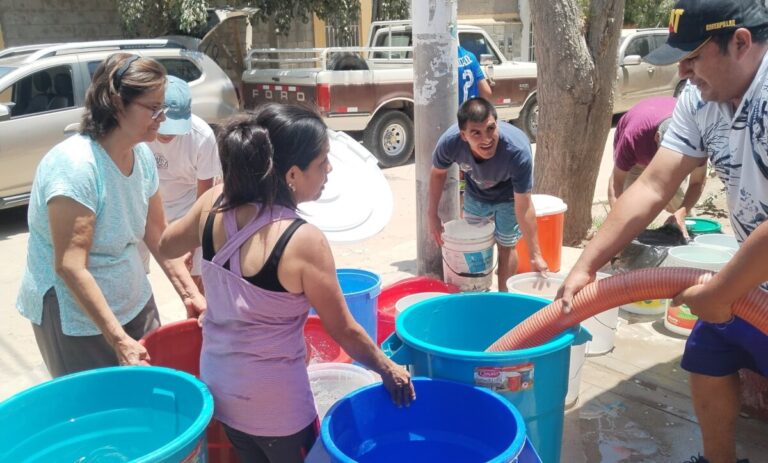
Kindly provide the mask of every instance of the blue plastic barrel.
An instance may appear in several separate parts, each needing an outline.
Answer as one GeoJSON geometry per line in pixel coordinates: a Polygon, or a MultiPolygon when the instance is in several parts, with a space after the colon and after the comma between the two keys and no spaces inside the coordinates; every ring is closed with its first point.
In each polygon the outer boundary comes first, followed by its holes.
{"type": "MultiPolygon", "coordinates": [[[[377,305],[378,297],[381,292],[381,278],[375,273],[363,269],[337,269],[337,278],[348,307],[354,319],[360,324],[375,343],[377,339],[377,305]]],[[[310,314],[316,314],[315,310],[311,309],[310,314]]]]}
{"type": "Polygon", "coordinates": [[[450,381],[413,378],[418,398],[408,407],[396,407],[381,383],[356,390],[335,404],[326,415],[321,427],[321,441],[332,462],[388,463],[400,461],[441,462],[540,462],[534,450],[527,444],[525,426],[521,416],[510,403],[488,390],[450,381]]]}
{"type": "Polygon", "coordinates": [[[207,458],[205,431],[213,411],[213,399],[205,385],[187,373],[160,367],[114,367],[87,371],[58,378],[27,389],[0,403],[0,462],[39,463],[55,461],[82,462],[206,462],[207,458]]]}
{"type": "MultiPolygon", "coordinates": [[[[452,380],[488,388],[500,394],[518,409],[525,421],[528,437],[545,463],[559,463],[562,437],[565,399],[567,391],[570,353],[570,346],[580,333],[580,327],[570,329],[542,345],[527,349],[499,352],[483,352],[493,342],[530,315],[551,302],[544,299],[525,295],[502,293],[470,293],[443,296],[423,301],[412,306],[396,319],[396,330],[382,345],[383,349],[395,362],[410,366],[412,374],[452,380]]],[[[458,401],[445,403],[446,408],[454,406],[458,401]]]]}

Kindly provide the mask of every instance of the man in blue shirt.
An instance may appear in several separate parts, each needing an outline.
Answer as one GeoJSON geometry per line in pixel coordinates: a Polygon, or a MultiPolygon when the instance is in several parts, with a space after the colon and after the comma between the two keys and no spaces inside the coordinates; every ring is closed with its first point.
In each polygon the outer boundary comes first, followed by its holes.
{"type": "Polygon", "coordinates": [[[531,252],[531,269],[545,273],[547,265],[541,254],[536,232],[536,217],[531,198],[532,181],[532,159],[529,141],[523,132],[510,124],[498,121],[496,111],[492,104],[485,99],[477,97],[467,100],[460,108],[457,115],[458,123],[449,128],[440,138],[434,152],[429,187],[428,216],[430,233],[439,245],[443,245],[442,236],[443,226],[438,214],[438,207],[447,175],[447,170],[455,161],[465,176],[466,188],[463,209],[465,218],[470,224],[490,220],[495,224],[495,235],[498,251],[498,288],[502,293],[507,291],[506,280],[516,273],[518,260],[515,246],[522,233],[531,252]]]}
{"type": "Polygon", "coordinates": [[[458,50],[458,74],[459,88],[458,90],[459,106],[468,99],[479,96],[484,98],[490,101],[492,92],[484,73],[474,54],[468,51],[459,45],[458,50]]]}

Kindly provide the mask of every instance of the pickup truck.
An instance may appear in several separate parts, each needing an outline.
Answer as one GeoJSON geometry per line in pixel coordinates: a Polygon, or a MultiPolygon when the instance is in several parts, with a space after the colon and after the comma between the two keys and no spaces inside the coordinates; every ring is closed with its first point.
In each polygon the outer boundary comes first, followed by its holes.
{"type": "MultiPolygon", "coordinates": [[[[247,68],[243,74],[241,92],[243,108],[250,109],[267,102],[286,102],[314,104],[320,112],[331,129],[362,134],[362,141],[384,167],[401,165],[409,160],[414,151],[412,38],[410,21],[381,21],[372,23],[367,47],[284,49],[251,49],[246,58],[247,68]]],[[[536,63],[521,63],[507,60],[492,39],[481,27],[459,24],[458,29],[459,43],[478,58],[492,87],[494,102],[501,120],[517,120],[522,129],[534,140],[538,113],[536,94],[536,63]]]]}

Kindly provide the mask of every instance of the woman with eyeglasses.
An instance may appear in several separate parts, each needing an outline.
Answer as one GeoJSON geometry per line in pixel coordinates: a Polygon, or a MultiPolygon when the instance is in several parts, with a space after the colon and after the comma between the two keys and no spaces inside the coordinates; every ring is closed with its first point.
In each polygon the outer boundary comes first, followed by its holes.
{"type": "Polygon", "coordinates": [[[89,369],[114,365],[134,365],[148,360],[147,351],[137,341],[147,332],[159,326],[159,316],[137,246],[142,240],[158,261],[184,302],[191,316],[205,311],[205,303],[182,261],[162,259],[157,252],[159,239],[166,225],[161,198],[158,192],[158,175],[153,154],[144,143],[156,139],[159,124],[165,119],[164,93],[166,78],[165,68],[154,60],[120,52],[107,58],[96,70],[86,96],[80,132],[52,148],[38,166],[32,189],[28,212],[29,235],[27,264],[17,302],[20,313],[32,322],[35,338],[46,366],[53,377],[89,369]]]}

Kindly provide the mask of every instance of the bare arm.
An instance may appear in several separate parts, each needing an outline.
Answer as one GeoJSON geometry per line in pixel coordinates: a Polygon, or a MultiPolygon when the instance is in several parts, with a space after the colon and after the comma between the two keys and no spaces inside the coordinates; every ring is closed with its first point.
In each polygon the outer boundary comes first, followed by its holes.
{"type": "Polygon", "coordinates": [[[608,185],[608,197],[609,205],[612,209],[617,199],[623,192],[624,188],[624,184],[626,180],[628,172],[622,170],[617,167],[614,167],[608,185]]]}
{"type": "Polygon", "coordinates": [[[531,199],[531,192],[527,193],[514,193],[515,212],[523,237],[530,251],[531,262],[531,268],[536,271],[541,272],[545,272],[549,269],[542,256],[537,234],[536,212],[531,199]]]}
{"type": "Polygon", "coordinates": [[[197,182],[197,199],[207,191],[213,187],[214,183],[214,178],[209,178],[211,179],[206,179],[202,180],[198,179],[197,182]]]}
{"type": "Polygon", "coordinates": [[[683,291],[674,299],[673,304],[686,304],[691,308],[692,312],[699,316],[702,320],[715,323],[722,323],[728,321],[732,315],[730,307],[735,301],[762,283],[768,280],[768,268],[765,264],[768,260],[768,222],[763,222],[742,244],[739,250],[729,262],[706,283],[694,286],[683,291]]]}
{"type": "Polygon", "coordinates": [[[492,91],[491,87],[487,78],[479,81],[478,84],[478,90],[479,96],[489,101],[492,101],[492,91]]]}
{"type": "Polygon", "coordinates": [[[569,311],[572,297],[595,277],[596,271],[633,239],[649,224],[669,201],[684,178],[705,160],[687,156],[662,147],[636,182],[620,196],[603,224],[575,264],[558,293],[564,299],[564,310],[569,311]]]}
{"type": "Polygon", "coordinates": [[[690,215],[692,210],[696,205],[702,194],[706,179],[706,164],[696,168],[690,175],[688,184],[683,201],[680,208],[671,215],[667,221],[676,223],[682,232],[686,239],[689,238],[688,232],[685,223],[685,217],[690,215]]]}
{"type": "Polygon", "coordinates": [[[439,246],[443,246],[442,237],[443,227],[438,212],[440,202],[448,173],[448,169],[440,169],[433,166],[431,170],[428,191],[428,216],[430,233],[439,246]]]}
{"type": "Polygon", "coordinates": [[[304,225],[298,230],[286,247],[285,253],[279,265],[279,275],[288,274],[299,275],[301,288],[320,317],[327,332],[355,359],[380,374],[394,401],[398,404],[408,404],[415,396],[408,373],[404,369],[387,358],[350,314],[338,283],[332,254],[327,241],[318,229],[310,225],[304,225]]]}
{"type": "Polygon", "coordinates": [[[48,211],[51,235],[54,251],[54,260],[55,270],[65,283],[80,307],[93,321],[102,333],[107,342],[114,349],[120,365],[137,364],[149,360],[147,350],[127,334],[113,313],[96,281],[87,267],[89,253],[92,246],[96,220],[95,214],[89,209],[72,199],[64,197],[55,197],[48,202],[48,211]]]}
{"type": "MultiPolygon", "coordinates": [[[[159,246],[161,236],[167,225],[165,219],[161,195],[157,193],[150,198],[144,240],[147,247],[161,267],[184,304],[190,317],[198,317],[206,310],[205,300],[199,291],[182,259],[165,257],[160,251],[159,246]]],[[[186,248],[185,252],[191,251],[195,246],[186,248]]]]}

